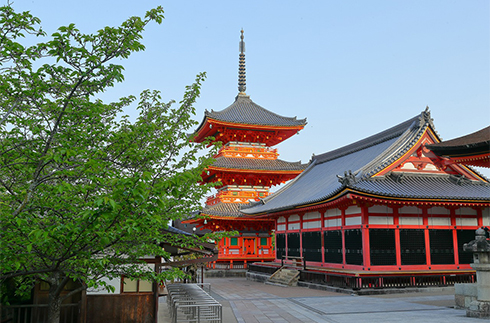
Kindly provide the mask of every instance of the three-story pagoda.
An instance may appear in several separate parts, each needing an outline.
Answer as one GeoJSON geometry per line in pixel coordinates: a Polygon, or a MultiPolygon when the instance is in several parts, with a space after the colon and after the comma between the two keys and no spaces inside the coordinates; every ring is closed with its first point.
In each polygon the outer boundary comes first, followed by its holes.
{"type": "Polygon", "coordinates": [[[256,201],[269,195],[271,186],[278,185],[294,178],[304,170],[306,165],[299,162],[289,162],[278,159],[278,150],[271,147],[296,134],[306,125],[306,119],[289,118],[273,113],[254,103],[246,93],[245,58],[245,48],[242,29],[240,42],[238,95],[230,106],[220,111],[205,111],[205,116],[195,133],[194,142],[201,142],[212,136],[215,142],[222,142],[222,147],[215,157],[215,161],[202,175],[203,182],[219,182],[216,195],[208,197],[205,208],[201,210],[199,217],[186,222],[195,224],[201,229],[208,229],[214,232],[238,230],[239,236],[221,239],[219,243],[219,264],[237,268],[246,267],[247,262],[273,260],[274,256],[271,233],[274,228],[274,221],[267,219],[253,219],[240,213],[240,206],[251,201],[256,201]]]}

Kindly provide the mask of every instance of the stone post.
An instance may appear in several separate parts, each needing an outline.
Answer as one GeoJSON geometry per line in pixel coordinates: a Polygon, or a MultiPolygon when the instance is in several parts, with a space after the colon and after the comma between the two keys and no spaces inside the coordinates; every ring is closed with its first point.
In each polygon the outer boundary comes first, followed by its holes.
{"type": "Polygon", "coordinates": [[[476,270],[477,282],[477,300],[473,301],[467,309],[466,314],[468,317],[490,318],[490,243],[486,240],[485,231],[481,228],[476,231],[476,239],[464,245],[464,250],[473,252],[473,262],[470,266],[476,270]]]}

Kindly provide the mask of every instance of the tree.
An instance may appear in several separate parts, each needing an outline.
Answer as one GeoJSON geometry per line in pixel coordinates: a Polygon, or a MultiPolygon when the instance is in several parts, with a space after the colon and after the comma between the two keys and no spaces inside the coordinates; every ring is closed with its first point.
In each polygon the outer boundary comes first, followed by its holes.
{"type": "Polygon", "coordinates": [[[106,27],[94,34],[83,34],[72,24],[61,28],[49,38],[39,26],[40,20],[28,12],[16,13],[9,4],[0,9],[0,204],[1,236],[0,257],[1,267],[0,280],[18,278],[20,291],[29,289],[34,281],[43,281],[49,284],[49,322],[59,322],[62,289],[71,280],[80,281],[82,288],[104,286],[99,277],[118,277],[122,274],[134,278],[157,279],[162,278],[141,264],[139,259],[145,255],[168,256],[158,245],[163,240],[162,231],[172,219],[182,218],[199,207],[199,202],[210,186],[197,184],[204,168],[210,164],[213,151],[202,153],[203,144],[190,143],[188,133],[197,123],[191,118],[195,112],[193,106],[205,75],[200,73],[177,106],[174,102],[162,103],[159,92],[146,90],[140,96],[138,101],[131,95],[116,102],[104,103],[96,95],[123,80],[123,67],[110,62],[129,57],[132,52],[144,50],[141,33],[149,22],[162,23],[163,11],[161,7],[148,11],[144,18],[131,17],[119,27],[106,27]],[[139,115],[134,122],[122,113],[131,104],[137,105],[139,115]],[[19,40],[41,39],[36,45],[24,46],[19,40]]]}

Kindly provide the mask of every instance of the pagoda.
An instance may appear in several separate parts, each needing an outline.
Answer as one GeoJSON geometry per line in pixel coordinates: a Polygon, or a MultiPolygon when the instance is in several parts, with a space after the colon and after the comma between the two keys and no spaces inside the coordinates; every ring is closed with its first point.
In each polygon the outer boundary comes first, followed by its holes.
{"type": "Polygon", "coordinates": [[[271,260],[275,258],[271,234],[274,227],[274,221],[270,219],[259,219],[251,218],[239,212],[241,205],[267,197],[270,193],[271,186],[281,184],[294,178],[303,171],[306,165],[299,162],[289,162],[278,159],[277,149],[271,147],[296,134],[306,125],[306,119],[289,118],[273,113],[254,103],[246,93],[245,58],[245,47],[242,29],[240,45],[238,94],[233,104],[221,111],[205,111],[204,118],[194,135],[194,142],[202,142],[207,138],[212,137],[214,142],[221,142],[222,146],[215,157],[215,161],[202,175],[203,183],[216,182],[218,192],[207,199],[206,205],[197,218],[185,222],[195,224],[201,230],[210,230],[214,232],[229,231],[238,231],[239,235],[229,238],[224,238],[219,241],[219,254],[217,262],[209,265],[215,267],[246,268],[248,262],[271,260]]]}

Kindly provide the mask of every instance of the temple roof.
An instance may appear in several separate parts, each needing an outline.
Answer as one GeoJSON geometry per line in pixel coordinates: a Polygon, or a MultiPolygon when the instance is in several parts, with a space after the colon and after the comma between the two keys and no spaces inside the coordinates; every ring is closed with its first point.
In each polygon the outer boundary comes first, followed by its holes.
{"type": "Polygon", "coordinates": [[[300,162],[289,162],[278,159],[265,159],[245,158],[223,157],[218,157],[215,161],[210,167],[233,169],[237,169],[273,171],[303,171],[307,165],[300,162]]]}
{"type": "Polygon", "coordinates": [[[394,176],[386,176],[376,177],[356,183],[352,187],[359,191],[389,197],[398,197],[414,199],[465,199],[479,201],[490,201],[490,184],[482,182],[476,182],[452,175],[405,174],[401,179],[394,176]]]}
{"type": "Polygon", "coordinates": [[[490,201],[490,184],[482,181],[478,182],[460,180],[455,182],[450,175],[433,174],[393,176],[374,176],[404,156],[410,149],[414,147],[429,127],[436,136],[429,111],[426,110],[419,115],[382,132],[344,147],[313,157],[305,171],[274,194],[267,197],[258,202],[242,206],[241,212],[252,215],[274,212],[300,207],[333,199],[338,194],[347,189],[384,196],[429,199],[433,198],[490,201]]]}
{"type": "Polygon", "coordinates": [[[440,142],[440,143],[433,144],[426,146],[438,155],[443,156],[470,156],[482,154],[490,154],[490,125],[488,127],[467,135],[450,140],[440,142]]]}

